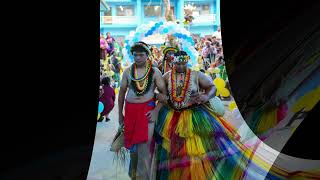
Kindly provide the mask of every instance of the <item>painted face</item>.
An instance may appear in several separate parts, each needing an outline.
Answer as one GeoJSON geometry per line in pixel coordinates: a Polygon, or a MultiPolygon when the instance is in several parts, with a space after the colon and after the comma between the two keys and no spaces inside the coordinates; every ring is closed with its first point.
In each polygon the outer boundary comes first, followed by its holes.
{"type": "Polygon", "coordinates": [[[166,55],[166,60],[168,60],[172,61],[174,57],[174,52],[172,51],[168,51],[166,55]]]}
{"type": "Polygon", "coordinates": [[[187,68],[187,62],[178,62],[174,64],[177,72],[179,73],[183,73],[186,72],[187,68]]]}

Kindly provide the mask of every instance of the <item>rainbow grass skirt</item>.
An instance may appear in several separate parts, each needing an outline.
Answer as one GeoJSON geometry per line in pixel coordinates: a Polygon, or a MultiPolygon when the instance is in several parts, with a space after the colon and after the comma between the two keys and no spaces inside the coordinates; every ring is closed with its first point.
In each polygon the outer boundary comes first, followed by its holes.
{"type": "Polygon", "coordinates": [[[236,160],[235,157],[243,152],[237,149],[234,142],[238,142],[239,136],[231,125],[224,119],[215,115],[211,108],[205,104],[200,106],[180,111],[176,111],[166,106],[162,107],[159,113],[159,117],[155,129],[155,137],[157,145],[157,149],[156,153],[157,159],[157,179],[174,179],[172,180],[181,179],[211,179],[215,178],[228,179],[232,178],[233,174],[229,172],[236,160]],[[219,167],[217,162],[223,162],[224,166],[219,167]],[[227,159],[231,160],[228,162],[225,160],[227,159]]]}
{"type": "Polygon", "coordinates": [[[199,180],[216,179],[220,180],[247,179],[287,179],[290,177],[305,177],[309,175],[302,173],[293,175],[267,161],[259,156],[255,151],[256,145],[245,145],[239,140],[240,138],[233,126],[224,119],[214,114],[213,110],[207,105],[202,105],[181,111],[177,111],[167,106],[163,106],[160,110],[158,120],[156,123],[154,136],[156,143],[156,147],[155,154],[157,167],[156,168],[156,179],[161,180],[199,180]]]}

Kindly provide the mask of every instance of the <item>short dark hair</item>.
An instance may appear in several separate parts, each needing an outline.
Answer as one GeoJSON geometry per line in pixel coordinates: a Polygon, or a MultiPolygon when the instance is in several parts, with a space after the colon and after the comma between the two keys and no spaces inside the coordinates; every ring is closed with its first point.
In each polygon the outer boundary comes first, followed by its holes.
{"type": "Polygon", "coordinates": [[[204,69],[200,69],[200,73],[201,72],[205,73],[205,70],[204,69]]]}
{"type": "Polygon", "coordinates": [[[103,77],[101,81],[102,84],[105,85],[110,85],[110,78],[108,77],[103,77]]]}
{"type": "Polygon", "coordinates": [[[149,45],[141,41],[140,41],[136,43],[131,47],[130,51],[133,55],[133,52],[146,52],[147,55],[149,55],[150,51],[149,45]]]}

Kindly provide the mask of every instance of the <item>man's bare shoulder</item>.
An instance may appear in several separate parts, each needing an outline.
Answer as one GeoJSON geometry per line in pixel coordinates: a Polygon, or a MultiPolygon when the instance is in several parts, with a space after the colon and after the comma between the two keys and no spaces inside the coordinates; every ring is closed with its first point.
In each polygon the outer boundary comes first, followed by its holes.
{"type": "Polygon", "coordinates": [[[162,76],[162,74],[160,70],[156,67],[152,67],[155,75],[160,76],[162,76]]]}
{"type": "Polygon", "coordinates": [[[167,72],[163,75],[164,80],[165,79],[167,79],[168,78],[170,73],[172,72],[170,71],[169,71],[167,72]]]}

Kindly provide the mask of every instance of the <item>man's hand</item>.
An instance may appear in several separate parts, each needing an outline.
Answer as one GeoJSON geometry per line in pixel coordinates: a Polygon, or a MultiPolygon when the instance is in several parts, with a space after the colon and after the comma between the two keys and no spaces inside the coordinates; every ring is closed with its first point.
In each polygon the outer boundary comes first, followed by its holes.
{"type": "Polygon", "coordinates": [[[167,100],[167,96],[163,94],[159,93],[156,95],[157,100],[162,103],[166,104],[168,99],[167,100]]]}
{"type": "Polygon", "coordinates": [[[209,100],[209,96],[205,94],[200,94],[196,99],[196,100],[198,104],[202,104],[208,102],[209,100]]]}
{"type": "Polygon", "coordinates": [[[148,119],[149,122],[155,122],[152,120],[153,110],[150,110],[150,111],[146,113],[146,115],[148,119]]]}
{"type": "Polygon", "coordinates": [[[198,94],[191,96],[190,99],[193,105],[194,104],[201,104],[205,103],[209,101],[209,96],[205,94],[198,94]]]}

